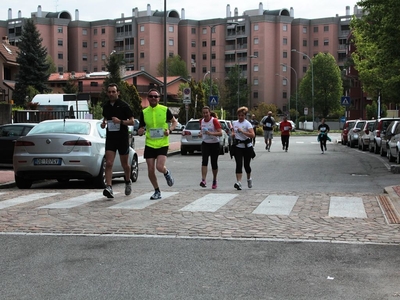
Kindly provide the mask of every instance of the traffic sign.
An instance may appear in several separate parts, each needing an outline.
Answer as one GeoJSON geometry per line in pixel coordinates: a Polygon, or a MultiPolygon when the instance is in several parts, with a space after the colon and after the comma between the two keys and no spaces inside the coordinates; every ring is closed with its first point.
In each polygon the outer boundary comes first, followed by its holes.
{"type": "Polygon", "coordinates": [[[351,100],[349,96],[342,96],[341,99],[341,105],[346,106],[350,106],[351,102],[351,100]]]}
{"type": "Polygon", "coordinates": [[[184,88],[183,91],[183,99],[191,99],[191,88],[184,88]]]}
{"type": "Polygon", "coordinates": [[[218,105],[218,96],[209,96],[209,105],[213,106],[218,105]]]}
{"type": "Polygon", "coordinates": [[[191,104],[191,99],[189,98],[190,99],[185,99],[183,100],[183,104],[191,104]]]}
{"type": "Polygon", "coordinates": [[[304,115],[308,115],[308,107],[304,107],[304,115]]]}

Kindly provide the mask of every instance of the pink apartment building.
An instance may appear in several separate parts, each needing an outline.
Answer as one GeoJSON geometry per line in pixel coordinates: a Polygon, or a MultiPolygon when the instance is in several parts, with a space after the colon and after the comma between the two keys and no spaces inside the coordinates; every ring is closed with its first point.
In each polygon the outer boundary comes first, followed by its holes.
{"type": "MultiPolygon", "coordinates": [[[[216,19],[200,20],[189,20],[185,18],[185,9],[180,14],[175,10],[167,11],[167,40],[166,50],[168,56],[179,55],[186,62],[190,76],[199,82],[211,73],[212,79],[224,80],[232,67],[239,65],[242,77],[246,78],[252,90],[247,104],[252,108],[262,102],[276,104],[282,111],[287,112],[289,98],[296,94],[296,81],[300,81],[311,64],[308,58],[320,52],[331,53],[336,59],[339,66],[343,68],[348,52],[349,23],[352,15],[361,16],[362,11],[355,7],[351,15],[349,7],[344,8],[344,15],[317,19],[303,19],[294,17],[294,9],[264,10],[261,1],[255,9],[240,13],[236,7],[232,15],[230,4],[226,8],[225,17],[216,19]],[[296,49],[307,57],[291,50],[296,49]]],[[[99,72],[105,70],[105,60],[113,51],[124,54],[126,71],[144,71],[152,76],[157,77],[157,66],[164,58],[164,41],[163,12],[155,11],[148,5],[146,10],[140,11],[136,8],[132,9],[131,15],[112,20],[83,21],[79,19],[79,10],[75,11],[74,20],[69,12],[44,12],[39,5],[38,10],[30,16],[36,23],[48,52],[52,57],[60,72],[99,72]]],[[[25,18],[18,11],[18,17],[14,17],[9,9],[8,20],[0,21],[0,35],[8,37],[10,44],[17,45],[25,18]]],[[[0,88],[4,88],[3,79],[0,88]]]]}

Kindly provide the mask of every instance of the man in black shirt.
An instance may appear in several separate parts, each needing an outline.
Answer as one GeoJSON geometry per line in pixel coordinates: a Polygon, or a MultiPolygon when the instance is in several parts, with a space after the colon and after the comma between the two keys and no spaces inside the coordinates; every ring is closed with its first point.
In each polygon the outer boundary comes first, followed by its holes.
{"type": "Polygon", "coordinates": [[[322,154],[324,154],[324,151],[327,151],[326,143],[329,138],[328,135],[330,128],[328,124],[325,124],[325,120],[324,117],[321,121],[321,123],[318,127],[318,139],[320,143],[321,153],[322,154]]]}
{"type": "Polygon", "coordinates": [[[125,176],[125,195],[131,195],[130,166],[128,161],[129,155],[129,143],[128,126],[133,125],[134,121],[133,112],[127,103],[119,98],[120,92],[116,83],[110,83],[107,89],[109,100],[103,107],[103,121],[101,125],[102,128],[107,128],[105,151],[106,165],[105,169],[106,187],[103,192],[103,195],[110,199],[114,198],[112,187],[112,170],[117,150],[119,154],[121,163],[124,170],[125,176]]]}

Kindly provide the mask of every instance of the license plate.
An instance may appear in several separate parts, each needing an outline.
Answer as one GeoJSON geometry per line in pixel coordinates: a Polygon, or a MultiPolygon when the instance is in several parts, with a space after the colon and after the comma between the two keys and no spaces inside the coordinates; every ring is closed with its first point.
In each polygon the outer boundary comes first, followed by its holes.
{"type": "Polygon", "coordinates": [[[34,165],[61,165],[61,159],[59,158],[35,158],[34,161],[34,165]]]}

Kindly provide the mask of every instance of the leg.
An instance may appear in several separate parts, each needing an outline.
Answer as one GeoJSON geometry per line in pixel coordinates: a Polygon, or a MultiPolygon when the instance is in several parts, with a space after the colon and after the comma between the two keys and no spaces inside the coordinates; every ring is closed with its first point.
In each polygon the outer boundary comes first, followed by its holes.
{"type": "Polygon", "coordinates": [[[148,176],[150,181],[153,186],[154,189],[158,189],[158,183],[157,178],[155,174],[155,158],[147,158],[146,161],[148,169],[148,176]]]}
{"type": "Polygon", "coordinates": [[[111,186],[112,184],[112,171],[114,160],[115,160],[116,152],[108,150],[107,150],[105,155],[106,161],[105,173],[106,181],[106,185],[111,186]]]}
{"type": "Polygon", "coordinates": [[[123,168],[125,176],[125,181],[130,181],[130,175],[131,169],[128,159],[129,161],[129,154],[125,154],[127,155],[120,155],[120,158],[121,164],[123,168]]]}

